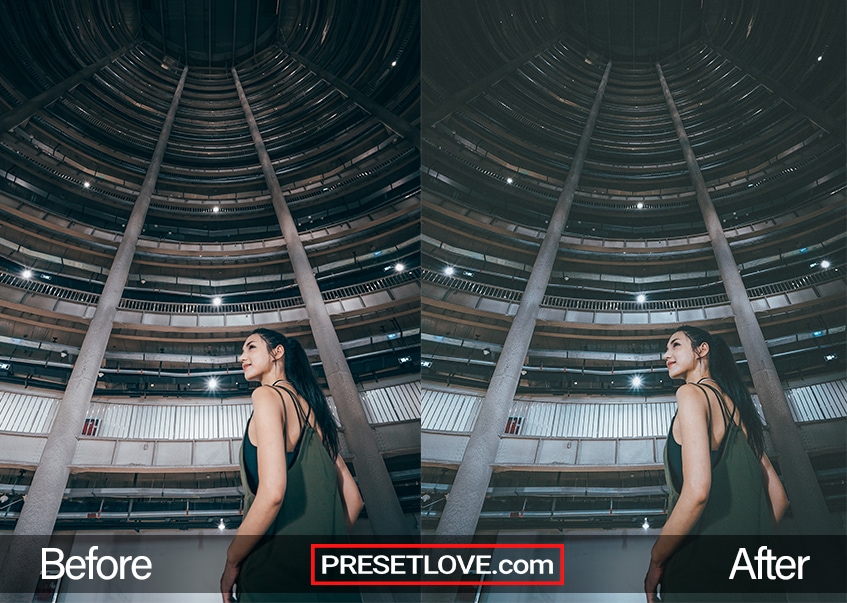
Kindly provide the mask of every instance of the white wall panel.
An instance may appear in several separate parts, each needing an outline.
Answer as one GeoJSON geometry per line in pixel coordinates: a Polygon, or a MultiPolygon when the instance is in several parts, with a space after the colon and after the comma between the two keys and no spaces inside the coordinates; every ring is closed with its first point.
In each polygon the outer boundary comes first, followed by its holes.
{"type": "MultiPolygon", "coordinates": [[[[676,404],[672,401],[651,402],[642,398],[637,402],[622,400],[597,401],[591,398],[579,400],[573,398],[555,399],[516,398],[510,407],[509,416],[520,419],[520,428],[516,435],[546,438],[650,438],[666,436],[670,422],[676,410],[676,404]]],[[[424,390],[422,394],[422,429],[435,431],[470,432],[484,396],[436,390],[424,390]]],[[[847,381],[840,380],[825,383],[793,388],[785,391],[792,414],[798,423],[821,421],[847,417],[847,381]]]]}

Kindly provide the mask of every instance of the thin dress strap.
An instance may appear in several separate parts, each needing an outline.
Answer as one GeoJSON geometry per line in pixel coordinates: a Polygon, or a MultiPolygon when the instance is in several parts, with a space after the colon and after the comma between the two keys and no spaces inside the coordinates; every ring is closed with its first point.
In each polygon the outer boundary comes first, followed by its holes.
{"type": "Polygon", "coordinates": [[[698,381],[698,384],[711,390],[715,394],[720,405],[725,425],[725,429],[729,427],[730,424],[734,423],[735,415],[737,408],[735,405],[731,414],[726,406],[722,393],[715,387],[705,383],[701,384],[698,381]]]}
{"type": "MultiPolygon", "coordinates": [[[[304,429],[309,425],[308,420],[311,414],[311,407],[309,407],[309,412],[305,414],[298,400],[298,396],[295,390],[284,385],[276,385],[280,383],[290,383],[286,381],[276,381],[273,386],[282,400],[283,405],[284,421],[286,420],[285,401],[280,390],[281,389],[285,391],[291,396],[298,418],[300,429],[300,439],[302,439],[304,429]]],[[[285,444],[287,451],[287,443],[285,441],[287,430],[285,426],[288,423],[284,423],[283,435],[285,444]]]]}
{"type": "Polygon", "coordinates": [[[707,402],[707,408],[708,422],[707,427],[710,440],[710,445],[709,447],[711,451],[712,422],[711,405],[709,399],[708,394],[699,381],[693,385],[696,385],[703,392],[707,402]]]}

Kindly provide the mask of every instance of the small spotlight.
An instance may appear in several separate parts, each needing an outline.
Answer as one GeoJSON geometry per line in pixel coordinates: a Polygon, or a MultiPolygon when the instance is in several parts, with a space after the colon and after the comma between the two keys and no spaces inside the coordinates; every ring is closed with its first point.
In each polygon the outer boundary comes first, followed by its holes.
{"type": "Polygon", "coordinates": [[[426,360],[421,360],[420,364],[421,364],[422,367],[430,368],[433,364],[432,361],[426,360]]]}
{"type": "Polygon", "coordinates": [[[641,376],[637,375],[632,378],[631,383],[632,387],[637,389],[641,387],[643,380],[641,376]]]}
{"type": "Polygon", "coordinates": [[[220,212],[220,208],[219,206],[215,206],[212,208],[212,212],[214,213],[218,213],[220,212]]]}
{"type": "Polygon", "coordinates": [[[646,296],[643,294],[638,294],[636,298],[637,303],[641,304],[645,303],[646,299],[646,296]]]}
{"type": "Polygon", "coordinates": [[[224,531],[226,529],[226,525],[223,518],[221,518],[219,522],[217,527],[220,531],[224,531]]]}
{"type": "Polygon", "coordinates": [[[402,272],[405,268],[404,264],[400,263],[398,263],[394,265],[394,271],[397,272],[402,272]]]}
{"type": "Polygon", "coordinates": [[[391,66],[394,67],[397,65],[397,61],[395,60],[396,61],[392,61],[391,66]]]}
{"type": "Polygon", "coordinates": [[[91,184],[89,183],[91,182],[85,181],[83,185],[86,189],[90,188],[91,184]]]}
{"type": "Polygon", "coordinates": [[[649,519],[645,517],[644,521],[641,527],[642,527],[642,529],[646,530],[650,529],[650,525],[648,520],[649,519]]]}
{"type": "Polygon", "coordinates": [[[524,376],[527,374],[527,371],[524,369],[521,370],[521,375],[524,376]]]}
{"type": "Polygon", "coordinates": [[[831,353],[832,354],[827,354],[825,357],[825,361],[829,362],[832,361],[836,360],[838,358],[837,354],[831,353]]]}
{"type": "Polygon", "coordinates": [[[822,61],[823,58],[822,55],[820,55],[817,57],[817,61],[819,62],[822,61]]]}
{"type": "Polygon", "coordinates": [[[483,355],[486,356],[490,355],[490,349],[486,348],[487,349],[483,349],[483,355]]]}
{"type": "Polygon", "coordinates": [[[212,301],[212,305],[215,306],[220,306],[222,303],[222,298],[220,297],[214,297],[212,301]]]}
{"type": "Polygon", "coordinates": [[[33,275],[32,271],[28,269],[25,269],[21,274],[22,277],[26,279],[30,279],[33,275]]]}
{"type": "Polygon", "coordinates": [[[636,206],[638,210],[639,209],[643,209],[644,205],[643,202],[638,202],[636,206]]]}
{"type": "Polygon", "coordinates": [[[452,276],[453,275],[455,271],[453,267],[449,266],[448,266],[444,268],[444,274],[448,276],[452,276]]]}
{"type": "Polygon", "coordinates": [[[828,260],[824,260],[820,262],[820,264],[821,268],[826,269],[830,268],[831,264],[828,260]]]}
{"type": "Polygon", "coordinates": [[[506,180],[507,184],[513,184],[513,179],[510,177],[509,176],[506,180]]]}
{"type": "Polygon", "coordinates": [[[218,379],[214,377],[212,377],[207,380],[207,389],[213,391],[217,390],[218,386],[218,379]]]}
{"type": "Polygon", "coordinates": [[[102,378],[104,377],[104,373],[101,371],[102,372],[98,372],[98,378],[102,378]]]}
{"type": "Polygon", "coordinates": [[[64,350],[63,349],[60,353],[60,357],[62,358],[66,358],[68,356],[68,352],[64,350]]]}
{"type": "Polygon", "coordinates": [[[399,363],[402,364],[406,364],[411,362],[412,358],[409,356],[403,356],[398,359],[399,363]]]}

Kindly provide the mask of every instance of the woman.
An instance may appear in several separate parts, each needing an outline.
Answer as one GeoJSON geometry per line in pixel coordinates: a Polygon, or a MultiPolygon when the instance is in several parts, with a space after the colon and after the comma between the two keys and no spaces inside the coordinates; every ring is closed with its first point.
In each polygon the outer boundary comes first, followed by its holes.
{"type": "Polygon", "coordinates": [[[763,448],[763,430],[757,411],[736,367],[732,354],[724,340],[698,328],[683,325],[670,337],[664,357],[671,378],[686,381],[677,391],[677,412],[671,423],[665,449],[665,472],[670,493],[669,500],[670,514],[652,550],[650,566],[644,582],[648,603],[655,601],[658,583],[662,584],[662,600],[674,600],[675,596],[695,591],[694,585],[698,579],[708,588],[709,565],[712,560],[704,550],[708,540],[686,539],[691,535],[746,535],[769,534],[782,517],[788,505],[785,491],[763,448]]]}
{"type": "Polygon", "coordinates": [[[339,452],[336,425],[324,395],[312,372],[305,352],[299,342],[270,329],[258,328],[246,339],[240,359],[246,380],[262,383],[252,394],[253,412],[245,430],[241,455],[241,472],[245,495],[245,516],[227,552],[226,564],[221,580],[221,592],[225,603],[232,601],[233,586],[237,583],[238,601],[282,600],[286,593],[296,600],[306,600],[310,594],[327,601],[327,593],[309,592],[309,549],[292,536],[317,537],[325,542],[335,536],[346,536],[346,530],[354,523],[362,508],[362,500],[357,487],[339,452]]]}

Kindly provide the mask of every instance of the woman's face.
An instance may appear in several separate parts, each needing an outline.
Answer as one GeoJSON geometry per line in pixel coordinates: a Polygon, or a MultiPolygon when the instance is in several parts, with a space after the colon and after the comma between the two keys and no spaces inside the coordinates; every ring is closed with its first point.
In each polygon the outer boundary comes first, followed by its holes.
{"type": "Polygon", "coordinates": [[[671,378],[682,378],[691,371],[698,366],[699,360],[698,356],[693,347],[693,343],[684,332],[678,331],[671,336],[668,342],[666,351],[663,356],[671,378]]]}
{"type": "Polygon", "coordinates": [[[239,359],[241,363],[244,374],[247,381],[261,381],[262,376],[270,372],[274,365],[274,357],[269,351],[267,342],[258,334],[251,334],[245,342],[239,359]]]}

